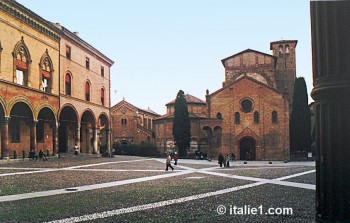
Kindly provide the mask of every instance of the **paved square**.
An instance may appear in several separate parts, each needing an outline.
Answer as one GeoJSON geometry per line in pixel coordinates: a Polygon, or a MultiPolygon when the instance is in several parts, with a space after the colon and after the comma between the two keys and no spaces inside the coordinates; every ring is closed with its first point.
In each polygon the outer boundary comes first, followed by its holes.
{"type": "Polygon", "coordinates": [[[216,161],[198,160],[180,160],[174,171],[165,171],[165,160],[161,159],[126,156],[118,156],[114,158],[86,157],[65,157],[61,159],[52,158],[47,161],[26,161],[0,162],[0,222],[152,222],[268,222],[272,221],[281,222],[312,222],[315,214],[314,206],[315,194],[315,162],[293,162],[289,163],[277,162],[270,163],[263,161],[249,162],[245,164],[241,161],[231,162],[231,168],[220,168],[216,161]]]}

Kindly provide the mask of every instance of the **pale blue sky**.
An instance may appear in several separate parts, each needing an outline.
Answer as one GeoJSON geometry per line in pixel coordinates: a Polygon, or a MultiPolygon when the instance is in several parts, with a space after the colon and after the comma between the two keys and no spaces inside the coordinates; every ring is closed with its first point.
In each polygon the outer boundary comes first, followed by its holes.
{"type": "Polygon", "coordinates": [[[180,89],[205,101],[205,92],[207,88],[212,93],[220,88],[224,79],[224,69],[220,60],[249,48],[270,54],[269,43],[283,39],[299,40],[296,51],[297,75],[305,77],[309,94],[312,88],[312,68],[309,0],[267,0],[263,1],[253,0],[240,1],[230,0],[146,0],[103,0],[97,1],[75,0],[47,0],[43,1],[21,0],[17,1],[47,20],[59,23],[71,31],[79,31],[79,36],[116,62],[111,68],[111,101],[113,106],[125,97],[127,101],[140,108],[150,108],[160,114],[165,114],[166,110],[165,104],[173,100],[180,89]]]}

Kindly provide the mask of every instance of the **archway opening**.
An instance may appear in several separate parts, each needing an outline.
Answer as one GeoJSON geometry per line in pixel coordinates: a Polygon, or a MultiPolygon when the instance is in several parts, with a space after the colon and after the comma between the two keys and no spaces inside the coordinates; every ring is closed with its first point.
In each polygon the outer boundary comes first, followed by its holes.
{"type": "Polygon", "coordinates": [[[24,150],[28,152],[32,149],[36,150],[36,145],[34,129],[34,123],[32,110],[30,108],[26,103],[22,102],[17,102],[12,108],[10,113],[9,130],[9,147],[12,151],[15,150],[20,151],[24,150]]]}
{"type": "Polygon", "coordinates": [[[98,144],[100,152],[101,153],[102,153],[108,150],[107,145],[108,134],[109,128],[109,123],[108,118],[105,114],[101,114],[99,117],[98,121],[99,131],[99,140],[98,144]]]}
{"type": "Polygon", "coordinates": [[[62,110],[59,117],[59,153],[64,152],[73,151],[74,149],[76,137],[76,128],[78,127],[77,116],[75,111],[72,107],[68,106],[67,106],[62,109],[62,110]]]}
{"type": "Polygon", "coordinates": [[[80,138],[81,150],[82,152],[91,153],[97,153],[97,135],[96,131],[95,120],[93,115],[91,111],[87,110],[83,114],[81,118],[81,125],[80,138]]]}
{"type": "Polygon", "coordinates": [[[256,160],[256,142],[254,138],[250,137],[245,137],[240,140],[239,148],[240,146],[240,159],[243,160],[256,160]]]}
{"type": "MultiPolygon", "coordinates": [[[[56,121],[55,116],[52,110],[48,108],[42,108],[39,113],[38,116],[38,120],[36,128],[36,137],[38,150],[42,150],[44,152],[49,151],[51,152],[56,149],[55,146],[56,141],[55,137],[56,131],[56,121]]],[[[56,152],[55,150],[54,153],[56,152]]]]}

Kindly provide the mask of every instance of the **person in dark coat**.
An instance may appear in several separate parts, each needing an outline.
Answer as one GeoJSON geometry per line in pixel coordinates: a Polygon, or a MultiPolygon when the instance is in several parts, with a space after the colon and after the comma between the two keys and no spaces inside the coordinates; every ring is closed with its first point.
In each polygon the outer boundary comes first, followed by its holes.
{"type": "Polygon", "coordinates": [[[221,168],[224,161],[224,156],[220,153],[218,157],[218,162],[220,166],[221,168]]]}
{"type": "Polygon", "coordinates": [[[42,159],[44,160],[42,161],[47,161],[47,157],[46,156],[43,152],[43,150],[40,150],[39,153],[39,158],[42,159]]]}

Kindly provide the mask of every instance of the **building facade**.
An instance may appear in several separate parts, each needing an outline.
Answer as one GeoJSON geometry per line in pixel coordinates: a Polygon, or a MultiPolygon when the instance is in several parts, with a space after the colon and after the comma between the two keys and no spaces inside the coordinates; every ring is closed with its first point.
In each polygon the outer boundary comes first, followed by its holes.
{"type": "MultiPolygon", "coordinates": [[[[185,98],[187,103],[190,121],[191,129],[191,138],[190,147],[187,152],[189,156],[194,155],[196,150],[207,152],[208,148],[208,137],[210,133],[206,132],[202,125],[207,119],[207,111],[206,102],[198,98],[188,94],[185,94],[185,98]]],[[[165,154],[170,150],[174,148],[175,144],[172,132],[173,122],[175,110],[175,100],[174,100],[166,104],[167,110],[167,114],[164,115],[158,118],[154,121],[154,125],[155,145],[160,149],[163,154],[165,154]]]]}
{"type": "Polygon", "coordinates": [[[0,8],[0,108],[1,130],[1,158],[7,158],[15,152],[25,151],[28,155],[29,149],[44,150],[56,150],[57,134],[56,128],[57,124],[57,116],[59,109],[59,53],[60,39],[59,30],[49,22],[38,16],[15,1],[0,1],[0,8]]]}
{"type": "Polygon", "coordinates": [[[109,113],[110,101],[110,67],[114,62],[73,33],[58,24],[47,21],[15,1],[0,1],[0,121],[1,125],[0,138],[1,158],[13,157],[15,152],[19,155],[27,155],[31,149],[47,151],[53,154],[60,152],[73,152],[74,145],[79,145],[81,152],[98,153],[100,148],[110,149],[110,117],[109,113]]]}
{"type": "MultiPolygon", "coordinates": [[[[206,92],[206,102],[202,102],[201,106],[192,103],[193,96],[186,96],[190,114],[192,143],[188,151],[190,155],[195,150],[205,153],[210,157],[215,157],[220,153],[229,154],[234,153],[237,159],[246,160],[290,160],[289,137],[289,121],[294,83],[296,76],[295,54],[296,40],[284,40],[270,43],[270,49],[274,51],[272,55],[249,49],[238,53],[222,60],[225,70],[225,80],[222,88],[210,94],[206,92]],[[190,112],[191,108],[195,108],[202,113],[199,115],[194,112],[190,112]]],[[[173,118],[171,104],[167,104],[168,113],[155,121],[155,128],[156,145],[165,151],[173,146],[172,125],[173,118]]]]}
{"type": "Polygon", "coordinates": [[[111,108],[111,117],[112,125],[113,143],[119,143],[123,145],[130,144],[139,144],[143,142],[148,142],[153,144],[154,135],[152,135],[153,131],[153,126],[154,120],[161,116],[150,109],[140,109],[126,101],[123,100],[112,107],[111,108]]]}
{"type": "Polygon", "coordinates": [[[110,115],[109,111],[110,103],[110,68],[114,62],[79,37],[77,32],[73,33],[62,26],[57,24],[55,25],[61,30],[60,53],[60,109],[58,118],[59,122],[59,152],[64,152],[73,153],[75,144],[79,147],[81,153],[93,153],[97,154],[106,150],[109,151],[111,146],[110,141],[111,132],[110,127],[110,115]]]}

